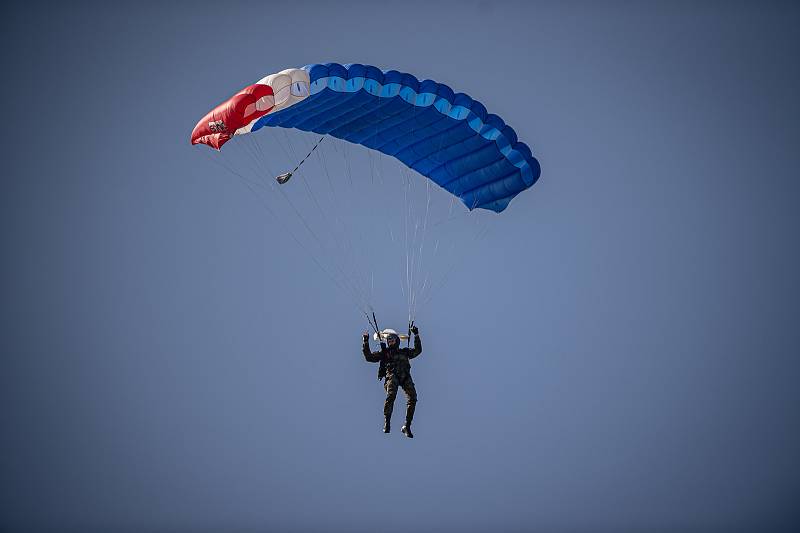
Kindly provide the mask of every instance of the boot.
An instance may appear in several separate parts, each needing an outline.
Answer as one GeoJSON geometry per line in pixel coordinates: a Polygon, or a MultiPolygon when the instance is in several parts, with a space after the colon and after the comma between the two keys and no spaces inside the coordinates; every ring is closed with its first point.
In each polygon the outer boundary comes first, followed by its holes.
{"type": "Polygon", "coordinates": [[[385,417],[384,425],[383,428],[383,432],[386,433],[390,433],[390,419],[389,417],[385,417]]]}
{"type": "Polygon", "coordinates": [[[406,420],[405,425],[401,428],[401,432],[409,438],[413,438],[413,434],[411,431],[411,424],[415,412],[415,408],[416,402],[407,404],[406,420]]]}

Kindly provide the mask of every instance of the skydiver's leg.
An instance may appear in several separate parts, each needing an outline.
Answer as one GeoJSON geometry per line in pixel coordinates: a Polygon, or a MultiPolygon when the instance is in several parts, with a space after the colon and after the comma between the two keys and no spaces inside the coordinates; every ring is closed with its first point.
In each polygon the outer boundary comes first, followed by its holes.
{"type": "Polygon", "coordinates": [[[386,398],[384,405],[384,418],[385,416],[384,432],[387,433],[390,431],[390,422],[392,415],[394,402],[396,398],[398,385],[397,378],[390,374],[387,374],[385,381],[386,398]]]}
{"type": "Polygon", "coordinates": [[[401,431],[409,437],[413,439],[413,435],[411,432],[411,424],[415,412],[415,408],[417,401],[417,393],[412,379],[410,373],[400,382],[407,400],[406,422],[401,431]]]}

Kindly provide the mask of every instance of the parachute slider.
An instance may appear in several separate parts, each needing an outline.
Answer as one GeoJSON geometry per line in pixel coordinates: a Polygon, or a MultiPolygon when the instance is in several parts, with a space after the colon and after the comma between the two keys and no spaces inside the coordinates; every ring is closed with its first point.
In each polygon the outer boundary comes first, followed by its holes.
{"type": "Polygon", "coordinates": [[[293,173],[294,172],[286,172],[275,177],[276,181],[280,184],[282,185],[288,182],[291,177],[292,177],[293,173]]]}

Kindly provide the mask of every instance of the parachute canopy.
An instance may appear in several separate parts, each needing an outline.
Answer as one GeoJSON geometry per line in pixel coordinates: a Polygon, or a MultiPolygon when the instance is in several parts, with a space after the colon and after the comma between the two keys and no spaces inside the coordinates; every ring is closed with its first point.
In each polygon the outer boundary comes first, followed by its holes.
{"type": "Polygon", "coordinates": [[[450,87],[431,80],[418,81],[413,75],[392,70],[384,71],[369,65],[327,63],[286,70],[266,77],[241,91],[203,117],[192,132],[191,144],[204,143],[218,150],[234,136],[252,133],[266,126],[290,128],[329,135],[376,150],[395,158],[459,198],[469,209],[480,208],[501,212],[517,194],[532,186],[540,177],[540,166],[527,145],[518,140],[515,131],[496,115],[489,114],[481,103],[462,93],[454,93],[450,87]]]}

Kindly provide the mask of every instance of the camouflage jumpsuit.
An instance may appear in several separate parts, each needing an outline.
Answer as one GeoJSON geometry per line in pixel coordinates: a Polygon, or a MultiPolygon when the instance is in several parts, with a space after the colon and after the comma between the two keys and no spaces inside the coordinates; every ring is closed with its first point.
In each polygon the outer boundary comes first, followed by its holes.
{"type": "Polygon", "coordinates": [[[410,371],[411,366],[409,361],[422,353],[421,336],[415,335],[413,348],[389,348],[382,344],[380,351],[371,352],[368,341],[363,341],[363,353],[367,362],[381,362],[377,379],[383,378],[385,373],[385,381],[384,386],[387,394],[384,404],[384,415],[387,421],[391,418],[394,404],[397,394],[398,387],[402,387],[407,399],[406,422],[409,426],[413,418],[417,399],[417,395],[410,371]]]}

